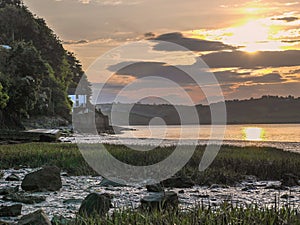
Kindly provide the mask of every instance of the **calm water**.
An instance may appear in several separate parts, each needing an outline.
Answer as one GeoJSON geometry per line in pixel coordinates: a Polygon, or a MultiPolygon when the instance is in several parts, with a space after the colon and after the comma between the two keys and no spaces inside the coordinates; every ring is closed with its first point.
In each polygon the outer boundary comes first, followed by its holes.
{"type": "MultiPolygon", "coordinates": [[[[224,144],[236,145],[243,146],[247,145],[266,146],[273,146],[289,150],[300,151],[300,124],[250,124],[245,125],[227,125],[224,135],[224,144]]],[[[137,130],[135,131],[126,131],[122,134],[117,136],[121,139],[133,140],[136,139],[143,139],[139,141],[149,142],[149,144],[158,142],[159,141],[166,143],[172,144],[172,143],[176,144],[179,139],[184,139],[183,143],[188,143],[193,140],[198,140],[199,144],[205,144],[207,140],[211,140],[210,137],[212,129],[210,125],[204,125],[200,126],[150,126],[143,126],[131,127],[137,130]]],[[[222,127],[216,125],[215,127],[217,135],[222,134],[222,127]]],[[[217,141],[220,138],[216,138],[217,141]]]]}
{"type": "MultiPolygon", "coordinates": [[[[134,126],[129,128],[137,129],[134,131],[125,131],[121,134],[117,135],[97,136],[87,136],[77,137],[76,141],[93,143],[98,142],[116,144],[133,144],[163,146],[178,144],[178,140],[181,140],[181,144],[207,144],[209,139],[209,143],[219,143],[220,135],[222,134],[222,130],[220,126],[215,126],[217,137],[210,138],[211,130],[212,132],[211,126],[207,125],[196,126],[192,125],[190,126],[134,126]]],[[[268,146],[280,148],[286,150],[300,152],[300,124],[250,124],[245,125],[227,125],[224,135],[224,144],[239,146],[268,146]]]]}

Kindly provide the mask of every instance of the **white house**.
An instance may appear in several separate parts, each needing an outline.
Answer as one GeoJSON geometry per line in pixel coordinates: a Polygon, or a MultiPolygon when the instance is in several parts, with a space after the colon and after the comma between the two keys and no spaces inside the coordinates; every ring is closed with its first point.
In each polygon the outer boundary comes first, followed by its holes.
{"type": "Polygon", "coordinates": [[[87,105],[87,95],[69,95],[69,97],[73,103],[73,108],[85,108],[87,105]]]}

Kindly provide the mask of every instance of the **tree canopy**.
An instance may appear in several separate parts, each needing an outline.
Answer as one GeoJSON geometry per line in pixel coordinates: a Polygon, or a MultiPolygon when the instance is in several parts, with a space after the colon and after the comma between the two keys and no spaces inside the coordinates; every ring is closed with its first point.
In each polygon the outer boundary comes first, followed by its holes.
{"type": "Polygon", "coordinates": [[[0,0],[0,104],[1,115],[20,120],[24,117],[28,117],[38,115],[58,115],[66,118],[70,118],[71,102],[67,95],[70,88],[74,89],[82,78],[86,94],[90,96],[91,92],[90,85],[83,71],[80,63],[73,54],[64,49],[60,40],[57,36],[46,24],[44,20],[33,15],[23,3],[21,0],[0,0]],[[11,47],[10,50],[1,46],[6,45],[11,47]]]}

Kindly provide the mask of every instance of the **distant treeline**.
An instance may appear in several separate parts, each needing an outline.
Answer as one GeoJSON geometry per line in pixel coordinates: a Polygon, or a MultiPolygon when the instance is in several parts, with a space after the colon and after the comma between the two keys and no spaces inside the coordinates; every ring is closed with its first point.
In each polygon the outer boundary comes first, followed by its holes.
{"type": "MultiPolygon", "coordinates": [[[[300,123],[300,98],[296,98],[291,96],[287,97],[269,96],[264,96],[257,99],[252,98],[247,100],[236,100],[226,101],[227,117],[227,124],[237,124],[272,123],[300,123]]],[[[154,105],[132,104],[118,104],[118,111],[114,111],[114,115],[117,120],[118,125],[124,125],[124,116],[128,110],[128,106],[132,107],[129,118],[130,125],[148,125],[151,120],[156,117],[160,117],[169,125],[178,125],[182,124],[177,110],[181,112],[189,112],[191,106],[154,105]]],[[[211,115],[210,106],[204,105],[197,105],[196,108],[198,113],[200,124],[211,124],[211,115]]],[[[112,105],[110,104],[97,105],[102,111],[102,112],[110,117],[112,105]]],[[[194,124],[188,122],[184,124],[194,124]]],[[[219,102],[214,104],[220,104],[219,102]]]]}
{"type": "Polygon", "coordinates": [[[75,88],[82,77],[86,80],[86,91],[90,95],[90,89],[80,63],[75,57],[73,53],[69,52],[64,49],[60,40],[46,24],[44,20],[33,15],[23,3],[21,0],[0,0],[0,128],[22,128],[21,124],[22,118],[26,118],[38,115],[51,116],[59,116],[66,119],[70,119],[71,102],[68,97],[68,90],[75,88]]]}

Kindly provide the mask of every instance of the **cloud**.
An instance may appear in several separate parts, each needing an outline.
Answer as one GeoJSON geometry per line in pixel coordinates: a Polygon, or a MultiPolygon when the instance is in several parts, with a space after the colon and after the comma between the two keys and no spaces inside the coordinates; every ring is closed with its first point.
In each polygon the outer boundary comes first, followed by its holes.
{"type": "Polygon", "coordinates": [[[69,41],[64,41],[63,44],[69,45],[73,44],[71,45],[82,44],[86,44],[89,42],[86,40],[77,40],[79,41],[73,40],[67,40],[69,41]]]}
{"type": "Polygon", "coordinates": [[[80,0],[78,1],[82,3],[82,4],[86,4],[95,3],[107,6],[111,6],[126,5],[133,5],[141,3],[139,2],[141,1],[133,0],[80,0]]]}
{"type": "Polygon", "coordinates": [[[276,20],[288,22],[293,22],[299,20],[299,18],[297,17],[292,17],[294,16],[290,17],[286,17],[272,18],[272,20],[276,20]]]}
{"type": "Polygon", "coordinates": [[[275,51],[257,52],[251,54],[243,51],[223,52],[211,53],[201,57],[207,64],[211,68],[239,68],[252,69],[266,67],[284,67],[295,66],[300,65],[300,60],[299,62],[300,54],[300,50],[289,50],[285,51],[275,51]]]}
{"type": "MultiPolygon", "coordinates": [[[[183,37],[182,33],[176,32],[174,33],[169,33],[161,35],[155,38],[150,39],[152,40],[165,41],[174,43],[184,47],[192,51],[204,52],[207,51],[214,51],[231,50],[235,50],[239,48],[234,46],[224,44],[224,43],[217,41],[211,41],[193,38],[183,37]]],[[[169,46],[162,43],[160,43],[155,46],[154,45],[154,50],[163,51],[174,51],[174,49],[171,49],[166,46],[169,46]]]]}
{"type": "MultiPolygon", "coordinates": [[[[196,83],[195,82],[191,77],[181,70],[173,66],[168,65],[164,63],[156,62],[138,62],[132,64],[117,71],[116,76],[132,76],[136,78],[142,78],[151,76],[160,77],[176,82],[179,84],[184,85],[196,83]]],[[[108,70],[113,71],[115,71],[115,68],[119,68],[120,64],[122,67],[122,63],[112,66],[109,67],[108,70]]]]}
{"type": "Polygon", "coordinates": [[[244,84],[242,83],[255,84],[260,84],[279,83],[285,81],[287,81],[278,73],[272,73],[261,75],[254,75],[249,72],[250,73],[243,73],[231,71],[223,71],[221,72],[216,72],[214,73],[219,82],[223,85],[225,84],[230,85],[238,86],[244,84]]]}
{"type": "Polygon", "coordinates": [[[300,42],[300,39],[296,39],[298,40],[282,40],[283,43],[296,43],[300,42]]]}

